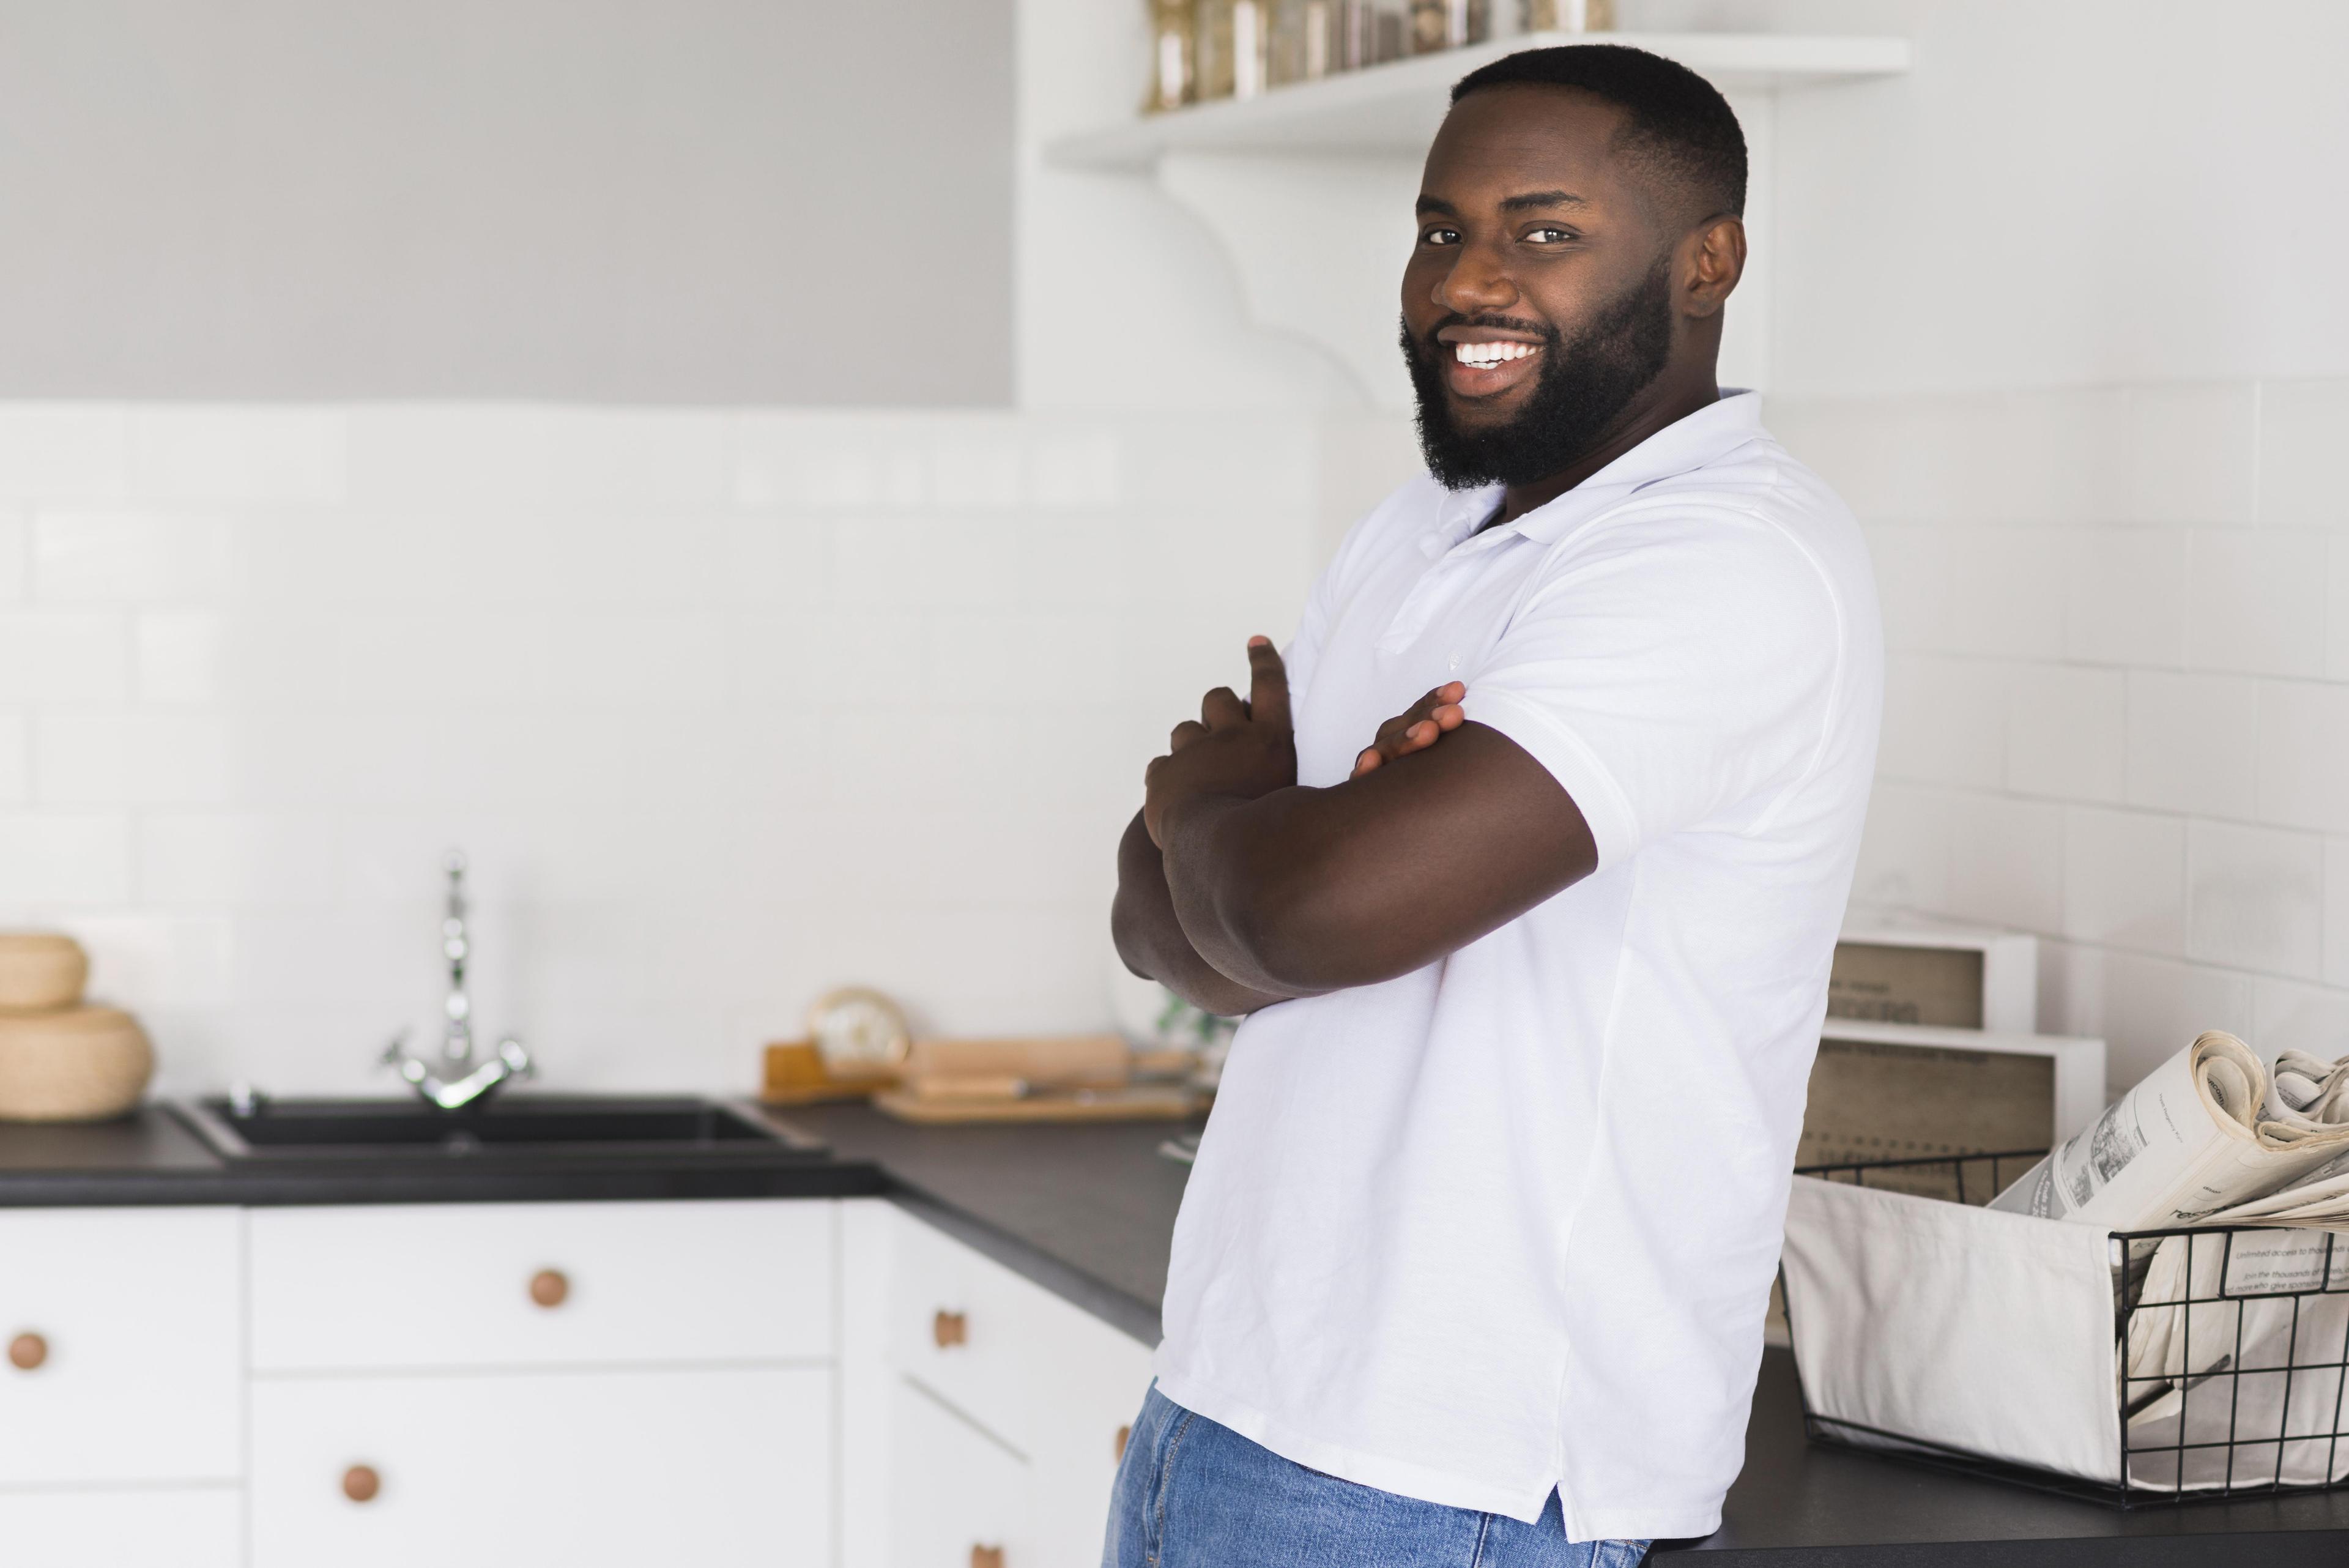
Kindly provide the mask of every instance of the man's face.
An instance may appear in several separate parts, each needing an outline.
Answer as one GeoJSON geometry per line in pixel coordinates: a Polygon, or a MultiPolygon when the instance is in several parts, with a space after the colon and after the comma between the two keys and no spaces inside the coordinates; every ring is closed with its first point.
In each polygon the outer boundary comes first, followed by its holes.
{"type": "Polygon", "coordinates": [[[1671,244],[1636,179],[1612,148],[1623,111],[1581,92],[1515,85],[1475,91],[1454,108],[1432,147],[1423,175],[1417,238],[1402,285],[1403,346],[1419,400],[1422,441],[1432,472],[1447,486],[1529,483],[1557,472],[1588,451],[1669,360],[1675,337],[1671,244]]]}

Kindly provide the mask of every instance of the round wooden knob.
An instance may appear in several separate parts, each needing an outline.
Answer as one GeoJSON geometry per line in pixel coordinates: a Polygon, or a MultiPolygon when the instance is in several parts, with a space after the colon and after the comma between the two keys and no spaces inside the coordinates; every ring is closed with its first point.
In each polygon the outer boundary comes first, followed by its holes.
{"type": "Polygon", "coordinates": [[[971,1548],[969,1561],[970,1568],[1005,1568],[1005,1553],[1002,1547],[976,1544],[971,1548]]]}
{"type": "Polygon", "coordinates": [[[567,1298],[570,1287],[567,1278],[560,1270],[545,1269],[533,1275],[529,1285],[530,1297],[539,1307],[550,1309],[561,1306],[567,1298]]]}
{"type": "Polygon", "coordinates": [[[941,1309],[934,1316],[933,1331],[935,1343],[941,1349],[968,1344],[968,1329],[965,1314],[959,1312],[951,1312],[941,1309]]]}
{"type": "Polygon", "coordinates": [[[38,1333],[24,1332],[11,1339],[8,1349],[8,1360],[18,1370],[29,1372],[43,1366],[49,1354],[46,1338],[38,1333]]]}
{"type": "Polygon", "coordinates": [[[343,1475],[341,1485],[344,1495],[354,1503],[366,1503],[376,1498],[380,1490],[381,1480],[378,1471],[370,1466],[361,1464],[349,1467],[343,1475]]]}

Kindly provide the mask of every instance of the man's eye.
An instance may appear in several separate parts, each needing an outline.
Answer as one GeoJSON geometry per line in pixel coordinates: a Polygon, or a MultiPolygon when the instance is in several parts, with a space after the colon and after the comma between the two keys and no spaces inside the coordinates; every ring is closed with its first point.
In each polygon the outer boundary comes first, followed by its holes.
{"type": "Polygon", "coordinates": [[[1560,228],[1545,226],[1528,232],[1525,237],[1528,242],[1537,244],[1557,244],[1568,242],[1573,236],[1571,232],[1560,228]]]}
{"type": "Polygon", "coordinates": [[[1430,244],[1457,244],[1460,237],[1457,231],[1444,228],[1428,230],[1423,236],[1423,243],[1430,244]]]}

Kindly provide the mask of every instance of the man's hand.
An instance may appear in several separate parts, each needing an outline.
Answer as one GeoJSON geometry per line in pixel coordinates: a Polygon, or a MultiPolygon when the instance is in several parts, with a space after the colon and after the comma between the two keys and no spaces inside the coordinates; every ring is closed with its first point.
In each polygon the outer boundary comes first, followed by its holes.
{"type": "Polygon", "coordinates": [[[1210,691],[1203,700],[1200,721],[1185,721],[1170,733],[1170,753],[1155,759],[1146,768],[1143,821],[1152,842],[1164,847],[1166,818],[1190,802],[1206,797],[1255,799],[1296,784],[1296,763],[1285,669],[1269,639],[1256,637],[1249,639],[1250,696],[1245,703],[1228,687],[1210,691]]]}
{"type": "Polygon", "coordinates": [[[1350,777],[1358,779],[1386,763],[1433,745],[1444,733],[1458,728],[1464,721],[1464,711],[1460,705],[1465,694],[1465,685],[1454,680],[1430,691],[1404,712],[1381,724],[1372,744],[1361,753],[1350,777]]]}

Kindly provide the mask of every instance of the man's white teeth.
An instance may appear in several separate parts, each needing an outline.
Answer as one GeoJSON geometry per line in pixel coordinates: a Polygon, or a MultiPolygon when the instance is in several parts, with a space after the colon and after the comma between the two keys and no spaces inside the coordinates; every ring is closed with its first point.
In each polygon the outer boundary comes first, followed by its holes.
{"type": "Polygon", "coordinates": [[[1481,343],[1462,342],[1454,345],[1456,360],[1464,365],[1486,367],[1531,356],[1536,350],[1536,345],[1516,342],[1500,341],[1481,343]]]}

